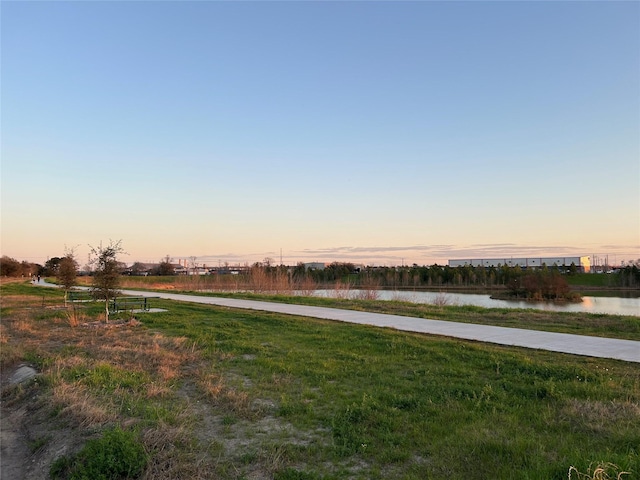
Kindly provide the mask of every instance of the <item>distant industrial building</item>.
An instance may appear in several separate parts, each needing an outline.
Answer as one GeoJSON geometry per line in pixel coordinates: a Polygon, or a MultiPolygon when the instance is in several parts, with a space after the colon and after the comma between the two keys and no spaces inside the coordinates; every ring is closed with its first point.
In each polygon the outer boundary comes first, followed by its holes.
{"type": "Polygon", "coordinates": [[[518,266],[524,269],[530,269],[541,268],[544,264],[548,267],[555,267],[565,269],[569,269],[573,263],[580,272],[589,272],[591,268],[590,261],[590,257],[586,256],[578,257],[539,257],[517,258],[500,258],[478,259],[454,259],[448,261],[449,267],[471,266],[476,267],[492,267],[505,266],[514,267],[518,266]]]}
{"type": "Polygon", "coordinates": [[[304,265],[305,269],[310,270],[324,270],[325,268],[325,263],[321,262],[307,262],[309,263],[304,263],[304,265]]]}

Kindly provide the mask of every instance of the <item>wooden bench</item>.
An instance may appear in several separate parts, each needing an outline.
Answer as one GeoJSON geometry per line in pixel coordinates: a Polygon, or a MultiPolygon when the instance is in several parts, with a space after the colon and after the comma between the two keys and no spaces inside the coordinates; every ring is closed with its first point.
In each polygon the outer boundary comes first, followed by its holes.
{"type": "MultiPolygon", "coordinates": [[[[110,300],[109,305],[109,309],[110,313],[115,313],[125,311],[131,311],[135,310],[140,311],[148,311],[151,309],[149,300],[153,297],[118,297],[110,300]]],[[[152,298],[158,298],[157,296],[152,298]]]]}

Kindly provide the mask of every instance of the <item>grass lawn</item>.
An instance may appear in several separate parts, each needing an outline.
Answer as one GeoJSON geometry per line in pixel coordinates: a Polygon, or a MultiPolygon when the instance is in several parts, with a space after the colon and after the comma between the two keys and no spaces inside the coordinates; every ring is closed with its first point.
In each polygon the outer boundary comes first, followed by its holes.
{"type": "MultiPolygon", "coordinates": [[[[80,438],[116,425],[134,432],[150,457],[142,478],[301,479],[566,479],[571,466],[584,473],[594,471],[597,465],[616,464],[610,470],[633,472],[620,478],[640,478],[640,369],[637,364],[491,345],[313,319],[158,300],[157,305],[168,312],[136,315],[141,325],[127,324],[117,328],[69,327],[65,310],[26,307],[37,287],[2,287],[1,357],[3,368],[25,359],[42,369],[44,381],[21,389],[3,390],[3,399],[17,404],[38,393],[58,429],[72,427],[80,438]]],[[[88,321],[99,314],[101,306],[86,309],[88,321]]],[[[494,315],[508,317],[511,311],[494,315]]]]}
{"type": "Polygon", "coordinates": [[[228,294],[193,292],[180,292],[198,295],[206,295],[307,305],[356,310],[405,316],[469,323],[500,326],[604,337],[634,340],[640,341],[640,317],[614,315],[567,312],[555,312],[530,309],[519,309],[503,308],[491,309],[469,305],[459,306],[420,304],[403,301],[388,301],[273,295],[245,293],[228,294]]]}

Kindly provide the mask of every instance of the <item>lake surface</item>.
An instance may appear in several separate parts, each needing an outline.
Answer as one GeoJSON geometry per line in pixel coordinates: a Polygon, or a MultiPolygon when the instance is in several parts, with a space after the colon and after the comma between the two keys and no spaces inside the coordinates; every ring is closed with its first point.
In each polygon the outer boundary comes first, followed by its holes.
{"type": "MultiPolygon", "coordinates": [[[[528,302],[524,301],[500,300],[492,299],[488,294],[477,294],[401,291],[378,290],[378,300],[398,300],[418,303],[461,306],[466,305],[471,305],[489,308],[516,308],[568,312],[600,313],[607,314],[640,316],[640,298],[600,297],[584,296],[582,303],[528,302]]],[[[360,290],[338,291],[341,296],[349,295],[349,298],[358,298],[361,294],[360,290]]],[[[336,290],[318,290],[315,295],[327,297],[336,297],[336,290]]]]}

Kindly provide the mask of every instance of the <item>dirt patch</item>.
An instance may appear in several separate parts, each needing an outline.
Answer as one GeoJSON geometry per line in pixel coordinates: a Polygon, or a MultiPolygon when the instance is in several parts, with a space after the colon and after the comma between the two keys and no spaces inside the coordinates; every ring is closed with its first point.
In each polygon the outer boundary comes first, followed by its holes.
{"type": "Polygon", "coordinates": [[[26,412],[26,408],[23,407],[10,411],[3,409],[2,416],[0,423],[0,455],[2,459],[2,469],[0,469],[0,478],[8,480],[25,478],[25,473],[27,465],[25,461],[29,458],[30,454],[27,444],[22,435],[24,419],[26,412]]]}
{"type": "Polygon", "coordinates": [[[0,410],[0,439],[2,466],[0,473],[0,480],[44,480],[49,478],[49,468],[54,460],[70,451],[75,451],[85,442],[79,432],[60,422],[52,421],[50,404],[37,375],[31,375],[31,371],[26,371],[24,364],[8,368],[3,368],[0,384],[1,391],[0,410]],[[18,377],[22,380],[16,383],[18,377]]]}

